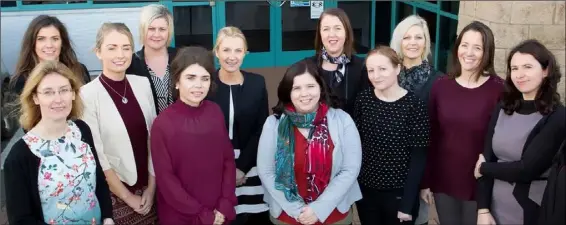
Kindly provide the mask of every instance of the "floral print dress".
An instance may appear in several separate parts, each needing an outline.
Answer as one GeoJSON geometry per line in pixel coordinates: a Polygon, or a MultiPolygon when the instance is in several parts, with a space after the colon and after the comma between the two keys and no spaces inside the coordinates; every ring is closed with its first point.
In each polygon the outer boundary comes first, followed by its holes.
{"type": "Polygon", "coordinates": [[[45,224],[97,224],[101,219],[101,212],[98,200],[95,193],[96,187],[96,162],[90,146],[81,140],[81,133],[78,126],[73,121],[68,121],[68,127],[65,135],[55,140],[45,140],[30,132],[24,135],[23,139],[35,155],[40,158],[40,162],[38,176],[38,187],[45,224]]]}

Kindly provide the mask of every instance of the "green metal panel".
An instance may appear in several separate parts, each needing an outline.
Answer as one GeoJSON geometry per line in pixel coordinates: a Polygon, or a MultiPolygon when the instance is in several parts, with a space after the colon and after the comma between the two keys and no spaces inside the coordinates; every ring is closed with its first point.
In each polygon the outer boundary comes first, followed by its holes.
{"type": "Polygon", "coordinates": [[[375,47],[375,29],[376,7],[376,2],[374,1],[372,1],[371,6],[371,17],[370,15],[371,20],[370,37],[370,49],[376,48],[375,47]]]}

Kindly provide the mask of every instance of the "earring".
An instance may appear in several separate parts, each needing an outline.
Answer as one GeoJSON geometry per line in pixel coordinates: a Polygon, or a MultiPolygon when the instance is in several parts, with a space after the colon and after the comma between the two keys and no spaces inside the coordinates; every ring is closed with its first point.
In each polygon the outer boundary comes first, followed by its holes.
{"type": "Polygon", "coordinates": [[[175,86],[175,89],[179,89],[179,87],[177,86],[175,86]]]}

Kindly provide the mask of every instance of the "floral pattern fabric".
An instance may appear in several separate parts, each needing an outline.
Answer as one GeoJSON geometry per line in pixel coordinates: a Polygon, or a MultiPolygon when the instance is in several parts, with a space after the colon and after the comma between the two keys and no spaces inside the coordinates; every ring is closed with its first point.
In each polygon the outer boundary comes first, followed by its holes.
{"type": "Polygon", "coordinates": [[[29,131],[23,138],[33,154],[40,158],[38,178],[38,187],[42,208],[45,223],[50,224],[99,224],[101,221],[101,213],[99,203],[96,194],[96,162],[90,146],[81,140],[82,135],[77,125],[73,121],[68,121],[68,127],[66,133],[61,137],[55,140],[45,140],[29,131]]]}

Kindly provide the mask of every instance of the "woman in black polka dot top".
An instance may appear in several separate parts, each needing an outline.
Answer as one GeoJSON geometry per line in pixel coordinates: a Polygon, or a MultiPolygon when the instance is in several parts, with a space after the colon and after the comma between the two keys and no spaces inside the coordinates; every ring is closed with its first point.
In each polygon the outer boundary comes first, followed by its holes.
{"type": "Polygon", "coordinates": [[[402,64],[395,51],[388,47],[381,46],[367,53],[366,65],[370,81],[374,87],[361,92],[356,99],[353,116],[360,134],[362,145],[362,164],[360,173],[358,178],[361,188],[363,199],[357,202],[357,207],[362,224],[380,225],[403,224],[413,224],[417,216],[419,204],[418,198],[419,186],[424,170],[429,139],[430,126],[425,103],[413,93],[401,88],[398,84],[398,77],[402,64]]]}

